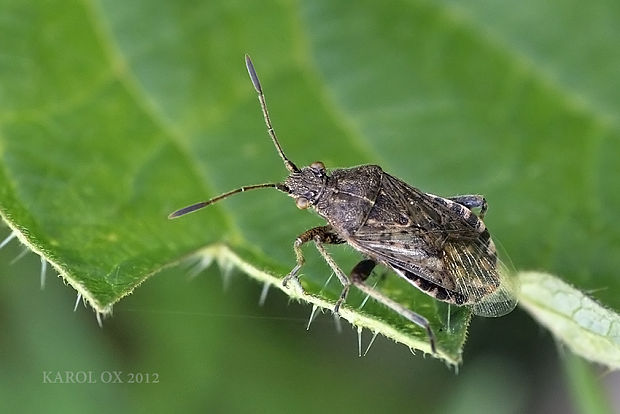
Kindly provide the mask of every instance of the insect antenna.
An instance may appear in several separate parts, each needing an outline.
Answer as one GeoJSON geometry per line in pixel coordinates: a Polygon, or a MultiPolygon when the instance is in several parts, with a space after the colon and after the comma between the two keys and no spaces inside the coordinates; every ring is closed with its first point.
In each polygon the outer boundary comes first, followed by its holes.
{"type": "Polygon", "coordinates": [[[288,188],[283,184],[279,183],[266,183],[264,184],[260,184],[241,187],[222,194],[209,200],[200,202],[180,209],[171,213],[168,217],[169,219],[173,219],[193,212],[208,206],[226,198],[235,194],[251,190],[265,188],[275,188],[284,192],[289,192],[288,188]]]}
{"type": "Polygon", "coordinates": [[[250,57],[246,53],[245,57],[245,61],[248,72],[254,87],[257,92],[266,125],[268,129],[268,132],[276,148],[279,155],[284,163],[286,168],[291,172],[300,172],[299,168],[291,161],[286,156],[283,151],[277,138],[270,119],[261,85],[250,57]]]}

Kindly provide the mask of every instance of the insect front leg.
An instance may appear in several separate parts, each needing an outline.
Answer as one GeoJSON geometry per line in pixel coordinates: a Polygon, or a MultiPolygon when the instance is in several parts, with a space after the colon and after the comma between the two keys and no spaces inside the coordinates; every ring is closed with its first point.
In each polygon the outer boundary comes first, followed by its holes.
{"type": "Polygon", "coordinates": [[[288,282],[292,279],[301,287],[298,277],[298,273],[305,262],[305,259],[301,248],[303,244],[312,241],[323,243],[336,244],[345,243],[333,230],[331,226],[320,226],[308,230],[297,237],[293,245],[293,247],[296,257],[296,265],[287,276],[284,277],[282,281],[283,286],[286,286],[288,282]]]}
{"type": "Polygon", "coordinates": [[[486,199],[481,195],[463,195],[459,196],[449,197],[448,199],[464,206],[470,209],[476,208],[480,208],[479,218],[483,219],[488,207],[486,199]]]}
{"type": "Polygon", "coordinates": [[[359,262],[351,271],[351,282],[361,291],[399,314],[415,324],[426,330],[429,340],[432,353],[436,353],[436,340],[433,332],[427,319],[389,298],[377,290],[367,285],[365,281],[369,276],[376,265],[376,261],[367,259],[359,262]]]}

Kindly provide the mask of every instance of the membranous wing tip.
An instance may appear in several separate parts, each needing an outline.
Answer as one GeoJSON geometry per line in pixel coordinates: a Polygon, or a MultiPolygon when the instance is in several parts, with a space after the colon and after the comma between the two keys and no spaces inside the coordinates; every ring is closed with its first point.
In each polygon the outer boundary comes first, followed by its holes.
{"type": "Polygon", "coordinates": [[[497,270],[499,285],[494,291],[482,298],[471,306],[473,313],[479,316],[488,317],[501,317],[513,311],[518,302],[516,294],[518,289],[517,280],[509,274],[507,267],[498,258],[497,270]]]}

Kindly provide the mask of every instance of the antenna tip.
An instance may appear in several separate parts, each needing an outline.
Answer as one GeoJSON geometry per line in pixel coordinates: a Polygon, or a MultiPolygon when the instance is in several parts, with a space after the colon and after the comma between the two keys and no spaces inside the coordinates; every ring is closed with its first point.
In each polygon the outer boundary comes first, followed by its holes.
{"type": "Polygon", "coordinates": [[[205,207],[211,203],[209,202],[200,202],[180,209],[173,212],[167,217],[170,219],[174,219],[181,216],[191,213],[204,207],[205,207]]]}
{"type": "Polygon", "coordinates": [[[259,94],[262,93],[262,88],[250,57],[248,54],[245,54],[245,59],[246,67],[247,69],[252,82],[255,89],[259,94]]]}

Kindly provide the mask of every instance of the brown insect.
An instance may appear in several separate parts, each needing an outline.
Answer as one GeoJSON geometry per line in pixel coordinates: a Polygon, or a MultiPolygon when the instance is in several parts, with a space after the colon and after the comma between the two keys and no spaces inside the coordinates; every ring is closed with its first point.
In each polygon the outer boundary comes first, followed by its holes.
{"type": "Polygon", "coordinates": [[[284,154],[272,126],[261,85],[250,58],[246,54],[245,61],[251,79],[258,96],[269,134],[285,166],[290,173],[283,183],[268,183],[241,187],[208,200],[181,209],[172,213],[168,218],[175,218],[205,207],[237,193],[260,188],[276,188],[294,198],[298,209],[312,209],[327,221],[328,225],[310,229],[298,236],[293,245],[297,264],[281,282],[285,285],[293,279],[299,286],[298,273],[304,262],[301,246],[311,240],[342,284],[343,290],[334,307],[335,314],[346,299],[350,286],[354,285],[360,290],[427,331],[432,352],[436,352],[435,337],[427,319],[388,297],[365,283],[375,266],[381,264],[387,267],[419,289],[439,300],[452,304],[469,306],[476,315],[492,317],[505,315],[515,308],[516,300],[498,260],[494,244],[482,219],[487,209],[486,199],[479,195],[468,195],[446,198],[423,192],[388,174],[376,165],[365,165],[342,169],[327,170],[322,162],[318,161],[300,169],[284,154]],[[347,277],[324,248],[324,244],[339,244],[346,243],[364,255],[365,259],[359,262],[347,277]],[[473,208],[480,208],[479,216],[471,212],[473,208]]]}

